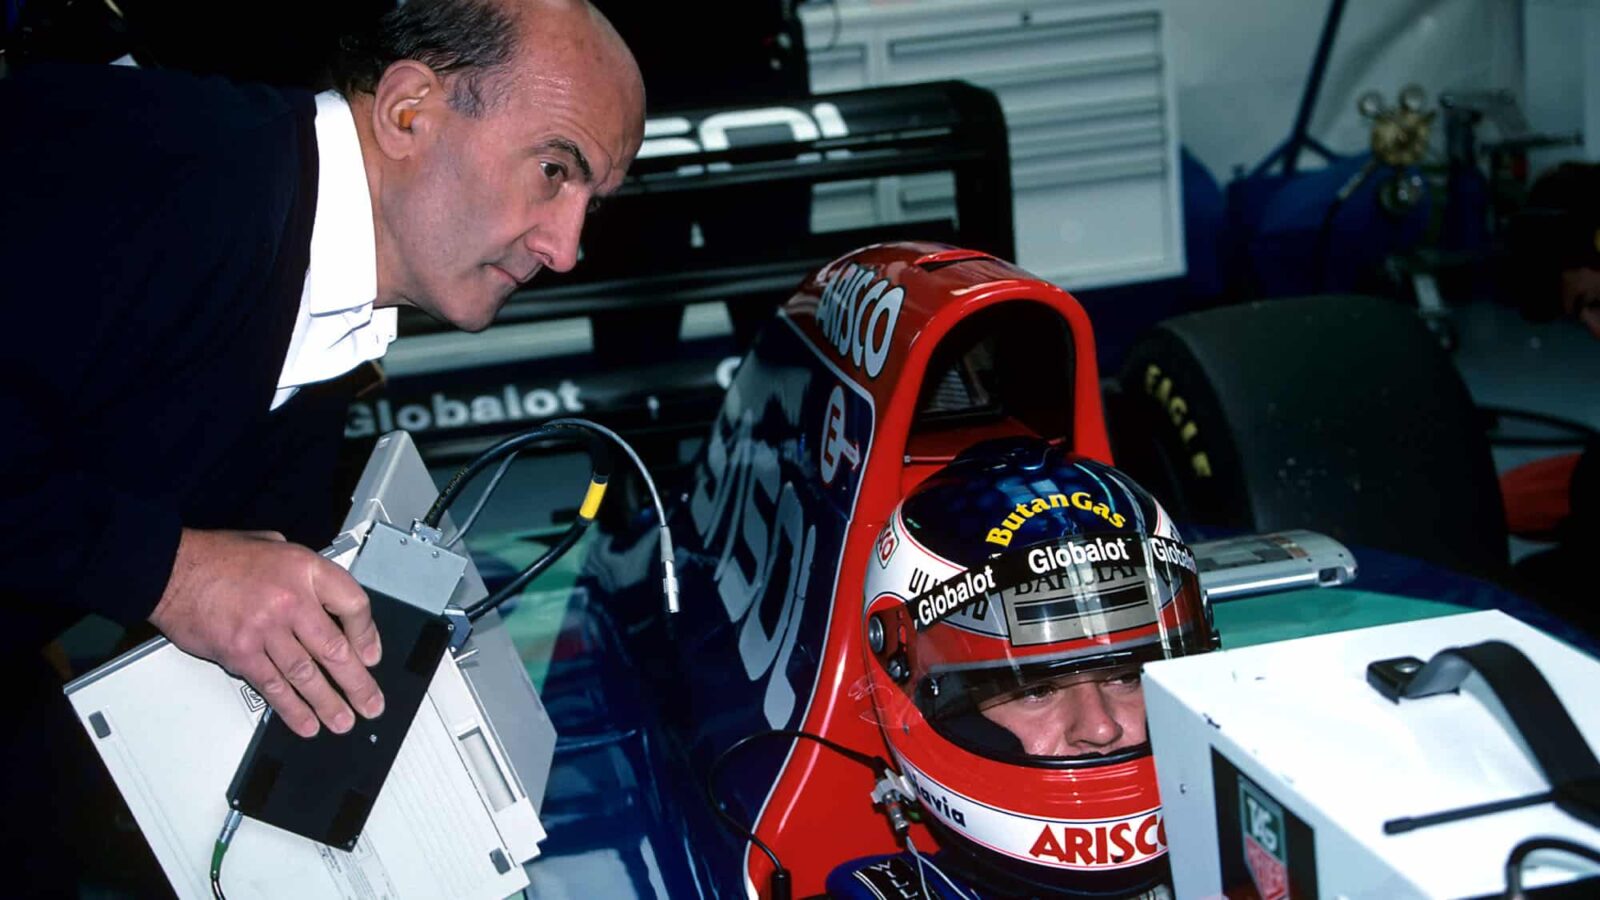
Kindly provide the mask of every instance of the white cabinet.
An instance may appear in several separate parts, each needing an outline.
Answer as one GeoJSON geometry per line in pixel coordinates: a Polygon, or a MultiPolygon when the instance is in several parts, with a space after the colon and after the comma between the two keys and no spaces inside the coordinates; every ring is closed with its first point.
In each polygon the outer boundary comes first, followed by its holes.
{"type": "MultiPolygon", "coordinates": [[[[1006,117],[1011,157],[1018,264],[1070,290],[1178,276],[1185,273],[1175,114],[1163,5],[1158,2],[1086,2],[1082,0],[903,0],[892,2],[842,1],[801,7],[814,92],[958,78],[995,91],[1006,117]]],[[[933,174],[820,186],[813,227],[824,230],[914,219],[953,206],[953,180],[946,174],[933,174]]]]}

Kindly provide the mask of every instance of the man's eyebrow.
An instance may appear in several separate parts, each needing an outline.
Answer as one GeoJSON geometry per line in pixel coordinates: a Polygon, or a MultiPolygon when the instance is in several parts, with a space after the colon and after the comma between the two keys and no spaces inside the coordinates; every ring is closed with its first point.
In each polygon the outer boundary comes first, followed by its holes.
{"type": "Polygon", "coordinates": [[[564,138],[552,138],[545,142],[544,146],[551,147],[562,151],[572,156],[585,182],[592,181],[593,173],[591,166],[585,155],[576,143],[564,138]]]}

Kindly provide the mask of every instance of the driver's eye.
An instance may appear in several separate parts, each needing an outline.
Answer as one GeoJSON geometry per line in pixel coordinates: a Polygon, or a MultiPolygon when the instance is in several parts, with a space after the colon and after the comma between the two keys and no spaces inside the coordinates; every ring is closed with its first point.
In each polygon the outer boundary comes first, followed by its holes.
{"type": "Polygon", "coordinates": [[[541,161],[540,165],[542,173],[550,180],[559,180],[565,177],[566,171],[565,167],[558,163],[546,161],[541,161]]]}

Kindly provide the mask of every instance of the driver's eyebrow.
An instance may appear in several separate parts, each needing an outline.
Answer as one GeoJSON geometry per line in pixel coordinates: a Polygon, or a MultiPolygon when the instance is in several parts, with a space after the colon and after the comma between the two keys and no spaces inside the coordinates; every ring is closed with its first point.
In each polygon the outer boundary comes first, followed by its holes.
{"type": "Polygon", "coordinates": [[[581,149],[573,142],[564,138],[553,138],[544,142],[544,146],[549,147],[565,152],[573,158],[582,176],[582,180],[586,183],[592,181],[593,177],[592,167],[581,149]]]}

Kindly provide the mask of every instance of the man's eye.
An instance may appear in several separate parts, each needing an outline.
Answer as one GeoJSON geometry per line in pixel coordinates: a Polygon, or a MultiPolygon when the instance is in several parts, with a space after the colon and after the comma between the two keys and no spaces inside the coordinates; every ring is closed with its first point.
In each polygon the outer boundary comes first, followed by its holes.
{"type": "Polygon", "coordinates": [[[1056,689],[1054,685],[1049,683],[1036,685],[1026,689],[1018,696],[1022,699],[1036,702],[1047,698],[1054,693],[1056,689]]]}
{"type": "Polygon", "coordinates": [[[1141,682],[1141,673],[1134,672],[1111,677],[1107,679],[1107,683],[1117,686],[1127,687],[1138,686],[1141,682]]]}
{"type": "Polygon", "coordinates": [[[562,165],[558,163],[546,161],[541,161],[540,165],[542,173],[546,178],[553,180],[559,180],[564,178],[566,174],[566,168],[562,165]]]}

